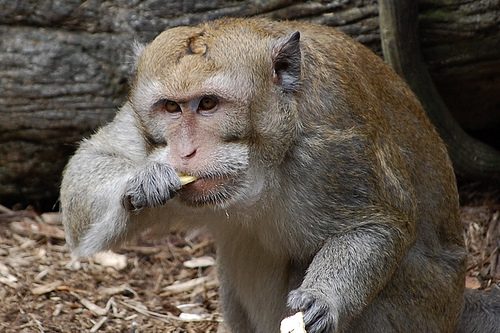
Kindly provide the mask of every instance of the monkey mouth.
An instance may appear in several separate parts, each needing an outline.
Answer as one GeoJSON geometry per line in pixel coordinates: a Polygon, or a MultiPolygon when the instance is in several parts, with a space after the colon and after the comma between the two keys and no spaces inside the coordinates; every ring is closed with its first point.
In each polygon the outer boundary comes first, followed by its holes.
{"type": "Polygon", "coordinates": [[[199,176],[197,180],[182,187],[178,193],[179,200],[188,205],[198,206],[205,205],[221,205],[227,202],[235,193],[238,186],[238,179],[235,175],[229,174],[206,174],[208,175],[199,176]]]}

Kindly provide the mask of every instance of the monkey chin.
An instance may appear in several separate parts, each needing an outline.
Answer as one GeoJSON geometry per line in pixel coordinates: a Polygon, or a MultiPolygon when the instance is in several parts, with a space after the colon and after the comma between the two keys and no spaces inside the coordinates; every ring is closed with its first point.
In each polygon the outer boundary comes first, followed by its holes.
{"type": "Polygon", "coordinates": [[[179,191],[177,197],[183,204],[196,207],[209,206],[224,208],[231,204],[238,196],[239,190],[243,186],[243,182],[238,177],[231,175],[222,175],[218,176],[209,176],[201,177],[197,180],[182,187],[179,191]]]}

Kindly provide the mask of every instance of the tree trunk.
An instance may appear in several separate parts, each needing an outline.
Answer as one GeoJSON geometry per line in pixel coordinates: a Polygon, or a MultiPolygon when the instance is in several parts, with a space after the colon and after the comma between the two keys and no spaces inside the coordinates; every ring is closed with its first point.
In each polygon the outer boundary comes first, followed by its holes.
{"type": "MultiPolygon", "coordinates": [[[[119,106],[125,101],[130,67],[131,46],[134,40],[148,42],[164,29],[179,25],[192,24],[225,16],[262,16],[277,19],[294,19],[335,26],[369,47],[380,55],[381,51],[378,23],[378,7],[375,0],[294,1],[286,0],[147,1],[141,0],[92,1],[74,0],[0,0],[0,202],[11,204],[19,201],[30,202],[39,201],[49,203],[49,208],[56,202],[61,172],[69,156],[75,149],[77,142],[111,119],[119,106]]],[[[466,1],[422,0],[420,10],[420,29],[424,58],[438,87],[442,89],[443,97],[452,110],[466,110],[465,116],[458,113],[456,118],[466,125],[474,123],[474,130],[500,125],[500,46],[500,6],[496,0],[466,1]]]]}
{"type": "Polygon", "coordinates": [[[386,61],[406,80],[418,97],[431,120],[435,125],[446,144],[455,169],[459,176],[471,179],[475,178],[485,180],[489,179],[500,182],[500,152],[467,134],[452,116],[437,90],[422,58],[418,30],[418,5],[412,0],[380,0],[380,20],[383,51],[386,61]]]}

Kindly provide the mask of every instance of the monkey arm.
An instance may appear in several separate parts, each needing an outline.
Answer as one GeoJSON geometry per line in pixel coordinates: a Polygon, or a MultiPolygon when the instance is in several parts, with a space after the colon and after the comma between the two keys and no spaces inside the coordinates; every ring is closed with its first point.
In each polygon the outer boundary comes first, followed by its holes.
{"type": "Polygon", "coordinates": [[[89,255],[96,252],[114,247],[138,233],[141,226],[147,225],[151,221],[156,220],[154,214],[151,210],[132,211],[125,206],[124,199],[131,186],[130,184],[139,171],[143,170],[149,161],[141,134],[135,122],[134,112],[129,105],[125,105],[117,114],[115,118],[111,123],[104,127],[89,139],[82,142],[76,153],[69,162],[63,175],[60,200],[64,223],[67,234],[67,241],[78,255],[89,255]]]}
{"type": "Polygon", "coordinates": [[[306,273],[305,277],[301,286],[290,293],[288,303],[291,308],[300,311],[304,311],[304,318],[308,333],[325,332],[336,332],[347,324],[353,318],[360,314],[366,305],[371,303],[381,289],[388,283],[398,264],[408,250],[404,244],[412,243],[406,239],[409,235],[395,228],[389,223],[385,225],[367,225],[346,233],[331,237],[316,254],[306,273]]]}

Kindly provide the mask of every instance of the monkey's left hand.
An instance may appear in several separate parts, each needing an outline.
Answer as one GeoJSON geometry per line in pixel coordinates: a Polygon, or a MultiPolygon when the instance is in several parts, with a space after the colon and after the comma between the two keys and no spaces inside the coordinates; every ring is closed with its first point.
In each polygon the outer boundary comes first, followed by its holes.
{"type": "Polygon", "coordinates": [[[304,321],[307,333],[329,333],[334,332],[338,325],[338,314],[336,309],[328,302],[319,295],[316,295],[308,291],[298,289],[290,292],[288,298],[288,305],[290,308],[304,313],[304,321]]]}

